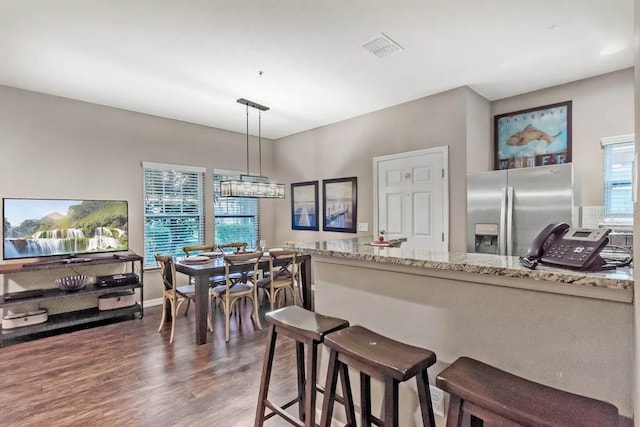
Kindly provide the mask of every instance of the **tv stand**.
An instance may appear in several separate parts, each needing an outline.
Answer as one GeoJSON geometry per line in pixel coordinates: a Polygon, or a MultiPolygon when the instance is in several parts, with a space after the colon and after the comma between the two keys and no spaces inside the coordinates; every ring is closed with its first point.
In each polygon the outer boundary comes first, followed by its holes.
{"type": "Polygon", "coordinates": [[[0,274],[17,274],[36,271],[61,269],[68,268],[68,264],[82,263],[83,267],[100,265],[130,263],[129,271],[140,275],[139,283],[118,285],[106,287],[97,287],[96,284],[91,284],[82,289],[71,292],[63,291],[56,287],[0,294],[0,307],[3,316],[7,315],[7,309],[12,309],[16,312],[27,311],[19,306],[27,304],[36,305],[40,308],[46,308],[46,303],[51,301],[82,297],[89,295],[95,296],[95,307],[91,308],[54,314],[50,314],[46,322],[29,326],[24,326],[8,329],[0,329],[0,347],[15,341],[28,339],[37,339],[52,333],[60,333],[79,326],[98,326],[108,320],[124,320],[136,317],[143,318],[143,257],[132,254],[125,257],[115,257],[111,255],[89,258],[68,258],[34,262],[22,264],[0,264],[0,274]],[[118,291],[132,290],[139,289],[139,302],[132,306],[102,311],[98,309],[98,297],[103,294],[118,291]],[[138,263],[139,273],[135,270],[138,263]]]}

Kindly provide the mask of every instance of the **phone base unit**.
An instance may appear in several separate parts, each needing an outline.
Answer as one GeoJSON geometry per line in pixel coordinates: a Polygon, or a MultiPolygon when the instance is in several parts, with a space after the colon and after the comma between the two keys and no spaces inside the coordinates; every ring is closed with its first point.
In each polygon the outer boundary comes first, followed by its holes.
{"type": "Polygon", "coordinates": [[[586,229],[568,228],[559,238],[555,239],[551,245],[545,250],[540,259],[540,262],[546,265],[582,270],[603,270],[617,268],[613,265],[608,265],[606,261],[599,255],[602,250],[609,242],[608,235],[611,229],[586,229]]]}
{"type": "Polygon", "coordinates": [[[539,233],[531,244],[526,257],[521,257],[520,261],[523,266],[534,270],[539,263],[547,265],[564,268],[593,271],[615,269],[618,265],[606,262],[599,254],[609,242],[610,229],[585,229],[573,228],[563,222],[549,224],[539,233]]]}

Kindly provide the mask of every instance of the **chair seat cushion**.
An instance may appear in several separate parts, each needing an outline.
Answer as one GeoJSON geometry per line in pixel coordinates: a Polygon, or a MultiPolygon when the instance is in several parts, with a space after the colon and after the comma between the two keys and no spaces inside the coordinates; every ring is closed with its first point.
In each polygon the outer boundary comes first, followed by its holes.
{"type": "MultiPolygon", "coordinates": [[[[238,283],[240,284],[236,284],[229,288],[229,292],[232,293],[237,293],[249,291],[253,288],[252,285],[247,284],[243,283],[238,283]]],[[[226,291],[226,285],[220,285],[212,288],[211,287],[211,292],[219,294],[224,294],[226,291]]]]}
{"type": "Polygon", "coordinates": [[[195,293],[195,286],[196,285],[191,284],[187,285],[181,286],[176,289],[178,294],[184,296],[193,296],[195,293]]]}
{"type": "Polygon", "coordinates": [[[257,286],[261,288],[265,288],[269,287],[271,282],[271,278],[267,277],[267,278],[260,279],[256,282],[257,286]]]}

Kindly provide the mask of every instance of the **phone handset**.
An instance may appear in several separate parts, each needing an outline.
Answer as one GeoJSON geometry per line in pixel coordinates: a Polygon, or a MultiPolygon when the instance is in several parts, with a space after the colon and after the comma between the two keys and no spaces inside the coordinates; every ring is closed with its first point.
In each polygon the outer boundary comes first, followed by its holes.
{"type": "Polygon", "coordinates": [[[553,243],[556,240],[562,236],[570,227],[567,223],[561,222],[556,223],[552,223],[548,225],[535,237],[528,250],[528,253],[526,257],[520,257],[520,263],[524,266],[531,269],[535,269],[544,253],[553,243]]]}
{"type": "Polygon", "coordinates": [[[530,258],[541,258],[543,255],[553,243],[556,240],[564,234],[569,227],[568,223],[561,222],[557,223],[552,223],[546,226],[536,237],[531,244],[527,256],[530,258]]]}

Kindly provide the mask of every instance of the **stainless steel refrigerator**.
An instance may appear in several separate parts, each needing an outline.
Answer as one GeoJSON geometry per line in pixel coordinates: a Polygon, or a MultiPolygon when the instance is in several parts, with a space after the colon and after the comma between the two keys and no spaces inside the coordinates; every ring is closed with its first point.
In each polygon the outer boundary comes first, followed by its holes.
{"type": "Polygon", "coordinates": [[[530,244],[538,233],[549,223],[562,221],[572,225],[572,216],[574,204],[573,169],[571,163],[565,164],[503,170],[469,174],[467,178],[467,222],[468,252],[487,253],[517,256],[526,256],[530,244]]]}

